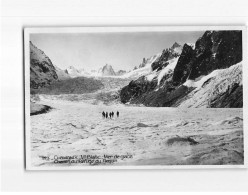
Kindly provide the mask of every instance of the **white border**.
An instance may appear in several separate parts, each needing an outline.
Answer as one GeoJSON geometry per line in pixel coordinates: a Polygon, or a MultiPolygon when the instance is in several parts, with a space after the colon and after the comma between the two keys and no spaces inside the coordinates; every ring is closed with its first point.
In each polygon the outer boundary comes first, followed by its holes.
{"type": "MultiPolygon", "coordinates": [[[[245,131],[247,126],[247,122],[245,119],[243,124],[244,144],[244,165],[167,165],[131,166],[79,166],[45,167],[36,167],[31,165],[31,141],[30,137],[31,133],[30,116],[30,55],[29,46],[30,34],[39,33],[95,33],[118,32],[154,32],[177,31],[195,31],[218,30],[242,30],[243,60],[243,75],[248,75],[247,65],[247,35],[246,26],[167,26],[169,27],[161,26],[156,26],[150,27],[145,26],[141,27],[59,27],[51,28],[24,28],[24,41],[25,77],[25,142],[26,170],[89,170],[122,169],[200,169],[204,168],[209,169],[213,169],[220,168],[224,169],[231,168],[248,168],[247,159],[247,149],[248,143],[246,143],[248,134],[245,131]]],[[[243,77],[243,99],[246,100],[248,95],[246,86],[247,82],[247,77],[243,77]]],[[[244,119],[248,118],[248,113],[245,112],[246,105],[244,100],[243,113],[244,119]]]]}

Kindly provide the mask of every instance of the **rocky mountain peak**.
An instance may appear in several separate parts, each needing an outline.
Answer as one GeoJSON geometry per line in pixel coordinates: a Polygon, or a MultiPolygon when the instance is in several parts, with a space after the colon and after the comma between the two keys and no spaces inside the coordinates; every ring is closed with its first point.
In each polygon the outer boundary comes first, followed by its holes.
{"type": "Polygon", "coordinates": [[[108,64],[107,64],[105,65],[104,65],[102,69],[99,70],[102,72],[100,72],[102,76],[115,76],[116,74],[112,66],[108,64]]]}
{"type": "Polygon", "coordinates": [[[48,56],[41,50],[39,49],[30,41],[30,88],[35,89],[49,85],[58,79],[58,75],[56,74],[56,70],[52,62],[48,56]]]}
{"type": "Polygon", "coordinates": [[[206,31],[203,36],[198,39],[195,44],[195,48],[193,51],[193,48],[187,44],[184,45],[182,53],[179,59],[176,67],[174,73],[173,80],[175,84],[180,84],[184,83],[188,78],[193,80],[200,76],[208,74],[217,69],[221,69],[230,67],[230,66],[239,62],[242,60],[242,31],[206,31]]]}
{"type": "Polygon", "coordinates": [[[182,46],[175,42],[171,48],[164,49],[162,52],[161,56],[154,62],[153,62],[151,66],[152,66],[152,70],[154,71],[155,70],[159,71],[166,67],[168,64],[168,60],[170,60],[179,56],[180,56],[180,55],[182,51],[182,46]]]}
{"type": "Polygon", "coordinates": [[[179,105],[193,107],[243,107],[242,92],[242,31],[238,30],[230,31],[207,31],[194,43],[185,43],[182,48],[178,43],[174,43],[170,48],[164,49],[161,56],[156,61],[151,64],[152,72],[146,76],[142,75],[137,79],[132,81],[120,91],[120,98],[122,103],[141,104],[148,106],[177,106],[179,105]]]}
{"type": "Polygon", "coordinates": [[[178,47],[181,47],[181,45],[176,42],[172,45],[171,49],[174,49],[178,47]]]}

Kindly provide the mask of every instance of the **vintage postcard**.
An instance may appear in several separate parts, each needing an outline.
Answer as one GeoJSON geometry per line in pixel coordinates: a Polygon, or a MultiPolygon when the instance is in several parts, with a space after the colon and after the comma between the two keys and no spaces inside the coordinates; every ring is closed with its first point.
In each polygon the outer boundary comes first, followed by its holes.
{"type": "Polygon", "coordinates": [[[184,168],[242,168],[246,167],[244,120],[243,113],[243,68],[247,67],[246,60],[246,28],[242,26],[163,27],[103,27],[41,28],[24,28],[25,109],[25,142],[26,150],[25,157],[27,170],[60,170],[83,169],[147,169],[184,168]]]}

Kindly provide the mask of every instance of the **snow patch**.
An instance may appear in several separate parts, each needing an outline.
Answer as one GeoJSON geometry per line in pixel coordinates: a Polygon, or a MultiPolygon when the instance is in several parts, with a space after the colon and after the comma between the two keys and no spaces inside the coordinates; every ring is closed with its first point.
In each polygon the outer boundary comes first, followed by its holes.
{"type": "Polygon", "coordinates": [[[215,60],[216,57],[216,53],[213,53],[212,56],[215,60]]]}
{"type": "Polygon", "coordinates": [[[146,78],[147,80],[151,82],[157,75],[156,73],[152,73],[154,74],[147,75],[146,78]]]}
{"type": "Polygon", "coordinates": [[[158,76],[158,85],[159,85],[163,77],[167,74],[172,73],[170,72],[174,71],[175,68],[178,61],[179,57],[173,59],[168,61],[170,63],[163,69],[162,69],[158,76]]]}
{"type": "Polygon", "coordinates": [[[194,51],[195,48],[195,43],[185,43],[190,46],[191,46],[194,51]]]}
{"type": "Polygon", "coordinates": [[[189,88],[193,87],[194,89],[196,86],[196,82],[193,81],[195,80],[188,80],[182,85],[188,87],[189,88]]]}

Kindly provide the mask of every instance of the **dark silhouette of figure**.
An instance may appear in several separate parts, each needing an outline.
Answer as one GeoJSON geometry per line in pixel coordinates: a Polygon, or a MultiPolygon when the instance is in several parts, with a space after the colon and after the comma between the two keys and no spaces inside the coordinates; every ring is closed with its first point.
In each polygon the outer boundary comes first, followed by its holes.
{"type": "Polygon", "coordinates": [[[106,112],[106,118],[108,118],[108,112],[106,112]]]}
{"type": "Polygon", "coordinates": [[[102,113],[102,117],[105,118],[105,112],[103,111],[102,113]]]}
{"type": "Polygon", "coordinates": [[[119,111],[117,111],[117,117],[119,117],[119,111]]]}
{"type": "Polygon", "coordinates": [[[111,120],[112,115],[111,111],[109,114],[111,120]]]}
{"type": "Polygon", "coordinates": [[[112,117],[114,117],[114,112],[112,110],[112,117]]]}

